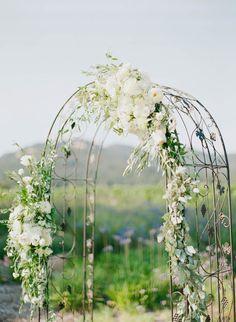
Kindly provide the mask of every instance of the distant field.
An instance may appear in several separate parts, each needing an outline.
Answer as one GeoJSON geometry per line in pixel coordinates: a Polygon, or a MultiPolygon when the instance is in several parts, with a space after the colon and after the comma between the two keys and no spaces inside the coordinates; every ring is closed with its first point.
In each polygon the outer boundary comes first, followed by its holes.
{"type": "MultiPolygon", "coordinates": [[[[98,185],[97,192],[95,247],[95,283],[96,321],[135,322],[143,321],[147,322],[168,321],[169,290],[168,269],[168,259],[163,247],[157,244],[156,237],[160,226],[162,222],[161,218],[165,211],[165,202],[162,197],[164,190],[162,185],[98,185]]],[[[52,304],[56,309],[62,301],[65,312],[81,307],[82,279],[81,245],[82,239],[82,220],[84,196],[84,187],[73,188],[68,186],[65,193],[65,187],[57,187],[53,193],[53,200],[60,214],[64,211],[67,217],[67,224],[65,228],[65,249],[69,250],[72,240],[70,228],[73,224],[73,214],[76,218],[75,229],[77,235],[75,256],[69,261],[65,262],[65,274],[68,278],[66,282],[61,279],[62,265],[55,261],[55,268],[53,276],[53,283],[63,296],[51,288],[52,304]],[[68,206],[71,210],[68,216],[68,206]],[[69,284],[72,278],[74,284],[69,284]]],[[[0,193],[0,208],[8,207],[14,197],[14,190],[2,189],[0,193]]],[[[194,201],[188,207],[186,215],[189,219],[191,230],[192,243],[196,243],[194,211],[193,212],[194,201]]],[[[1,225],[0,230],[1,235],[0,242],[0,259],[4,256],[4,246],[7,232],[6,227],[1,225]]],[[[9,269],[0,265],[0,282],[12,281],[9,269]]],[[[54,244],[54,252],[61,255],[60,239],[58,236],[54,244]]],[[[232,191],[233,210],[236,211],[236,187],[234,184],[232,191]]],[[[211,194],[208,201],[212,202],[211,194]]],[[[71,315],[67,315],[69,321],[71,315]]],[[[5,214],[2,219],[7,218],[5,214]]]]}

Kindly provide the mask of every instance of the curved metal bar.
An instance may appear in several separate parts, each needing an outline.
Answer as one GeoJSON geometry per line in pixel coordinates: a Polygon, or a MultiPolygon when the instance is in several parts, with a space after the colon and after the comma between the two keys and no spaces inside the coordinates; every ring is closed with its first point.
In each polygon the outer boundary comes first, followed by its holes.
{"type": "MultiPolygon", "coordinates": [[[[163,91],[165,99],[174,109],[182,123],[190,145],[190,161],[185,165],[193,168],[196,175],[200,175],[204,174],[206,179],[205,188],[205,192],[198,196],[207,201],[207,219],[204,227],[199,230],[199,201],[195,202],[196,229],[198,236],[198,243],[200,248],[200,242],[204,235],[208,232],[208,246],[214,246],[215,254],[210,256],[209,265],[209,269],[203,265],[202,269],[205,273],[205,281],[210,280],[210,288],[213,293],[213,278],[218,281],[218,305],[219,318],[225,319],[225,309],[220,307],[225,295],[225,284],[224,278],[225,274],[231,274],[232,299],[230,312],[232,311],[235,316],[234,258],[232,229],[232,212],[231,195],[229,163],[225,145],[220,129],[210,113],[201,102],[191,95],[179,90],[157,84],[163,91]],[[221,238],[222,225],[229,232],[230,253],[230,265],[229,269],[225,269],[220,262],[225,256],[221,238]],[[216,130],[223,153],[223,157],[216,147],[210,129],[212,126],[216,130]],[[195,151],[194,142],[194,137],[197,131],[201,131],[200,132],[201,156],[195,151]],[[227,184],[227,188],[217,196],[217,190],[222,178],[224,178],[227,184]],[[225,207],[226,198],[228,201],[228,216],[220,218],[218,212],[225,207]],[[184,119],[187,118],[194,127],[190,130],[184,119]],[[214,222],[214,238],[209,234],[214,222]],[[205,130],[208,136],[201,132],[205,130]],[[224,222],[224,220],[228,220],[228,224],[224,222]],[[195,114],[191,113],[192,109],[195,114]],[[221,197],[221,193],[225,195],[221,197]]],[[[84,182],[86,186],[85,193],[83,221],[83,270],[84,274],[83,291],[83,318],[85,322],[86,300],[86,259],[87,253],[86,249],[87,229],[87,213],[89,209],[95,213],[96,195],[96,186],[99,163],[105,136],[99,147],[94,177],[89,178],[92,151],[95,145],[95,139],[98,134],[101,124],[96,129],[88,154],[85,178],[80,179],[73,177],[73,173],[68,177],[64,177],[58,173],[54,179],[63,181],[65,184],[69,183],[75,186],[79,182],[84,182]],[[92,187],[93,199],[93,205],[88,201],[89,191],[92,187]]],[[[47,153],[47,147],[61,115],[66,111],[67,105],[80,91],[79,87],[70,97],[60,109],[55,118],[49,131],[43,153],[45,157],[47,153]]],[[[74,110],[67,115],[65,120],[58,131],[54,143],[56,149],[58,147],[61,134],[76,112],[74,110]]],[[[94,222],[92,228],[92,252],[94,255],[94,222]]],[[[214,319],[213,300],[211,305],[211,318],[214,319]]],[[[91,310],[91,320],[93,320],[93,304],[91,310]]],[[[172,321],[173,319],[174,310],[172,310],[172,321]]],[[[74,245],[71,249],[70,255],[74,248],[74,245]]],[[[171,289],[171,294],[173,293],[173,289],[171,289]]],[[[74,162],[78,163],[78,159],[74,162]]],[[[218,189],[222,189],[221,185],[218,189]]]]}

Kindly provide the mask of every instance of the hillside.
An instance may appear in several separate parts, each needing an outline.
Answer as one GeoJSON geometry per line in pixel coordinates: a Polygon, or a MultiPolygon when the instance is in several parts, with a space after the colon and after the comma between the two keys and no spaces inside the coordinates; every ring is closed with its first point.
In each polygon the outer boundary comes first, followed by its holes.
{"type": "MultiPolygon", "coordinates": [[[[154,184],[160,181],[161,175],[154,167],[146,168],[140,176],[138,176],[134,173],[124,177],[122,175],[125,168],[127,160],[132,150],[132,147],[123,145],[112,145],[103,148],[99,165],[98,182],[102,184],[154,184]]],[[[73,141],[73,151],[72,155],[68,160],[67,173],[77,172],[81,178],[85,176],[85,166],[86,164],[89,146],[89,142],[83,141],[73,141]],[[75,170],[75,157],[78,162],[78,164],[75,170]]],[[[0,185],[6,187],[12,186],[12,184],[7,177],[6,172],[9,171],[18,169],[20,167],[19,160],[23,152],[19,151],[18,152],[6,154],[0,157],[0,185]]],[[[40,156],[43,146],[42,144],[36,144],[25,149],[26,154],[33,154],[37,159],[40,156]]],[[[231,169],[231,174],[232,182],[236,182],[236,154],[230,154],[229,158],[231,169]]],[[[57,165],[57,171],[60,173],[64,172],[64,160],[59,159],[57,165]]],[[[96,155],[99,147],[95,146],[94,153],[96,155]]]]}

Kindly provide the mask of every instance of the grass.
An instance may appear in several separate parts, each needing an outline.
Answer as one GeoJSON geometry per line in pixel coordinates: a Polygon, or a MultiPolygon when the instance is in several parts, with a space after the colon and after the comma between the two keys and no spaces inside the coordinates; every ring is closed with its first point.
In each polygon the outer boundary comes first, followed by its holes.
{"type": "MultiPolygon", "coordinates": [[[[167,271],[167,258],[165,253],[161,250],[155,247],[154,252],[148,245],[140,249],[129,249],[128,258],[123,251],[116,253],[103,253],[98,255],[95,259],[95,288],[94,292],[96,308],[102,305],[114,308],[118,310],[126,310],[132,313],[137,312],[137,309],[147,311],[154,311],[158,309],[162,309],[168,306],[168,295],[169,283],[167,271]]],[[[81,258],[72,258],[74,260],[66,262],[64,272],[64,280],[61,279],[61,274],[60,269],[53,274],[51,285],[52,299],[55,307],[58,305],[66,311],[77,310],[81,309],[82,293],[82,263],[81,258]],[[73,283],[69,282],[73,279],[73,283]]]]}
{"type": "MultiPolygon", "coordinates": [[[[167,273],[168,258],[162,248],[156,244],[156,234],[162,222],[161,218],[165,210],[165,203],[162,197],[163,193],[163,187],[147,185],[140,186],[97,186],[97,193],[95,245],[95,298],[96,306],[95,311],[96,317],[95,321],[149,322],[154,321],[168,321],[168,297],[169,283],[167,273]],[[130,241],[127,245],[121,242],[130,237],[130,241]],[[109,249],[113,251],[104,252],[109,249]]],[[[65,313],[74,309],[79,311],[81,307],[82,295],[82,223],[84,195],[84,187],[80,186],[75,189],[68,186],[64,197],[64,188],[60,187],[54,190],[53,198],[59,213],[64,211],[66,218],[64,250],[69,250],[73,238],[70,229],[73,225],[73,215],[76,219],[74,228],[77,234],[75,255],[71,260],[65,261],[64,273],[62,273],[62,263],[56,263],[56,258],[52,259],[55,263],[55,268],[50,289],[53,306],[65,313]]],[[[194,208],[195,199],[193,200],[186,214],[190,223],[192,242],[196,245],[195,215],[194,208]]],[[[0,208],[4,208],[9,206],[14,196],[14,190],[9,191],[3,190],[0,193],[0,208]]],[[[7,232],[6,227],[0,225],[0,259],[4,254],[3,250],[7,232]]],[[[11,279],[8,269],[0,265],[0,279],[5,281],[11,279]]],[[[59,235],[54,242],[54,254],[62,253],[61,239],[59,235]]],[[[232,186],[233,211],[236,211],[236,186],[232,186]]],[[[211,192],[208,197],[200,201],[199,208],[204,201],[208,205],[212,205],[212,197],[211,192]]],[[[222,239],[228,240],[227,229],[222,234],[222,239]]],[[[203,226],[205,218],[201,218],[199,224],[203,226]]],[[[58,215],[58,224],[60,223],[58,215]]]]}

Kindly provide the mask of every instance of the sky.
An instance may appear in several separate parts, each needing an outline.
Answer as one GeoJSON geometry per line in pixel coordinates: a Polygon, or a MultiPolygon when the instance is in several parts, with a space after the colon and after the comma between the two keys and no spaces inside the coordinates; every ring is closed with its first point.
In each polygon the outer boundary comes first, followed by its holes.
{"type": "MultiPolygon", "coordinates": [[[[127,61],[147,72],[155,82],[181,89],[192,94],[205,104],[214,117],[222,131],[228,152],[236,152],[235,138],[236,134],[236,101],[235,97],[236,53],[236,0],[230,0],[99,0],[6,0],[0,0],[0,155],[15,150],[14,142],[24,146],[44,141],[55,114],[66,99],[77,87],[85,83],[86,79],[80,70],[87,70],[90,65],[104,62],[105,53],[109,51],[123,61],[127,61]]],[[[119,142],[112,136],[109,143],[119,142]]]]}

